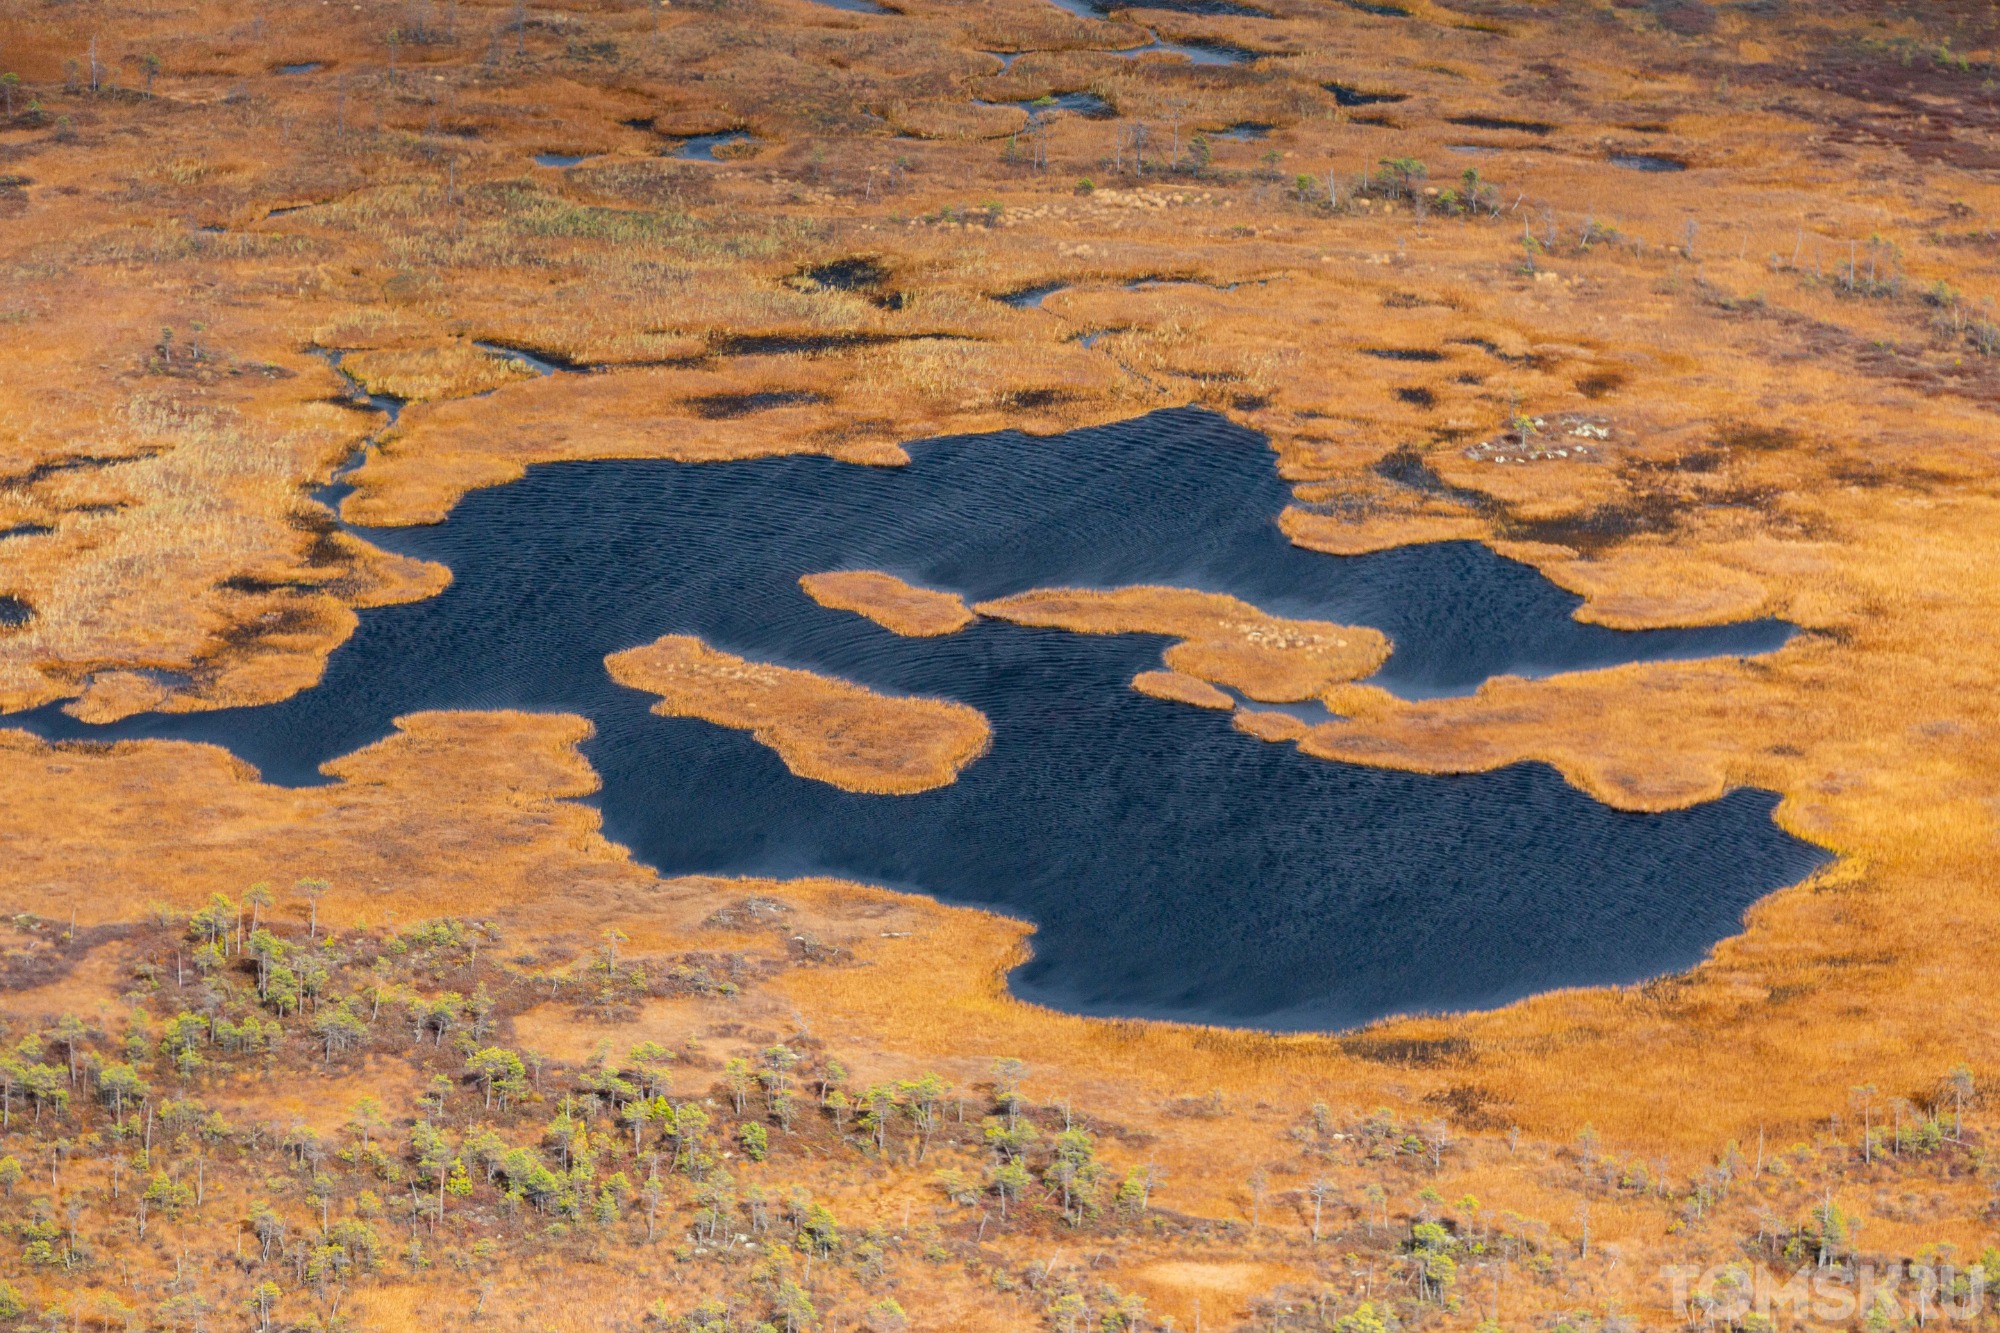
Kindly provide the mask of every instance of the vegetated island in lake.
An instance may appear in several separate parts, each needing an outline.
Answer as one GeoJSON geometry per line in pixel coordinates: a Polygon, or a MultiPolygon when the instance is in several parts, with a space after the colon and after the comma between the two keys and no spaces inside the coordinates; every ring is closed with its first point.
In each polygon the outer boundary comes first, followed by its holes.
{"type": "Polygon", "coordinates": [[[802,575],[798,582],[807,595],[824,607],[858,613],[893,633],[913,638],[953,633],[971,623],[975,616],[957,594],[918,587],[881,571],[842,571],[802,575]]]}
{"type": "Polygon", "coordinates": [[[1163,659],[1175,672],[1229,686],[1260,702],[1290,702],[1314,698],[1329,685],[1369,675],[1389,658],[1390,640],[1378,630],[1314,620],[1291,620],[1268,614],[1233,596],[1174,588],[1139,586],[1107,591],[1064,589],[1037,590],[978,604],[979,614],[1016,623],[1088,633],[1140,633],[1172,636],[1180,641],[1167,648],[1163,659]]]}
{"type": "Polygon", "coordinates": [[[668,635],[648,644],[608,656],[604,662],[614,681],[661,696],[653,711],[666,716],[696,717],[751,734],[776,752],[794,774],[857,792],[906,796],[947,784],[989,745],[991,728],[976,709],[944,700],[890,696],[806,671],[753,662],[709,647],[690,635],[668,635]]]}

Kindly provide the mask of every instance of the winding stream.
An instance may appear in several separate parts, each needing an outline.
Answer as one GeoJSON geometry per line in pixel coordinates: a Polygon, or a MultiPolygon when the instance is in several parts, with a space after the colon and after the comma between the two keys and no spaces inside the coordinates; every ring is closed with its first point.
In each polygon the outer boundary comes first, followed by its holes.
{"type": "Polygon", "coordinates": [[[1291,1029],[1345,1026],[1392,1013],[1493,1005],[1552,987],[1630,981],[1692,965],[1760,895],[1805,876],[1824,858],[1771,823],[1772,795],[1747,789],[1686,812],[1633,816],[1601,806],[1540,765],[1445,779],[1329,763],[1233,731],[1228,715],[1141,696],[1127,682],[1158,663],[1165,640],[1147,636],[1089,636],[982,621],[947,638],[899,639],[861,617],[818,607],[796,585],[801,573],[871,567],[978,600],[1043,586],[1165,583],[1233,593],[1273,613],[1365,623],[1389,633],[1396,650],[1376,681],[1409,698],[1464,693],[1498,672],[1536,675],[1640,659],[1770,651],[1789,631],[1773,620],[1702,630],[1619,633],[1572,620],[1577,601],[1531,571],[1464,542],[1337,559],[1291,547],[1273,523],[1289,496],[1261,439],[1212,415],[1185,409],[1041,440],[1012,433],[917,443],[908,468],[869,468],[804,457],[710,464],[611,462],[537,466],[519,483],[472,493],[437,527],[367,530],[368,541],[452,567],[450,589],[418,604],[368,611],[318,687],[274,706],[87,726],[49,708],[17,720],[50,737],[171,737],[225,744],[277,783],[320,783],[319,764],[386,735],[396,714],[437,708],[566,710],[590,717],[607,833],[664,873],[833,873],[992,908],[1037,922],[1034,957],[1011,978],[1018,995],[1070,1011],[1291,1029]],[[900,691],[958,698],[988,714],[995,744],[952,785],[912,797],[860,796],[796,777],[748,734],[649,713],[653,697],[611,683],[603,655],[672,632],[696,633],[719,648],[900,691]]]}

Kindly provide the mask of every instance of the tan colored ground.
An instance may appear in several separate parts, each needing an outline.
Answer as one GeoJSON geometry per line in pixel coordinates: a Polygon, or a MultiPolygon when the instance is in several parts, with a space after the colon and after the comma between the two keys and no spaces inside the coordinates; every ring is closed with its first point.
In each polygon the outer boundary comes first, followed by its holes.
{"type": "Polygon", "coordinates": [[[667,635],[649,644],[608,655],[605,664],[614,681],[662,697],[652,710],[664,716],[695,717],[747,732],[779,755],[794,774],[854,791],[885,795],[907,795],[947,785],[989,746],[992,728],[975,708],[944,700],[883,695],[854,684],[795,669],[754,662],[709,647],[692,636],[667,635]]]}
{"type": "Polygon", "coordinates": [[[1132,685],[1135,690],[1153,697],[1214,709],[1226,710],[1234,707],[1234,702],[1229,695],[1203,680],[1176,670],[1142,672],[1134,677],[1132,685]]]}
{"type": "Polygon", "coordinates": [[[853,611],[902,636],[925,637],[954,633],[975,619],[957,594],[917,587],[886,573],[875,571],[839,571],[801,576],[800,585],[813,600],[831,609],[853,611]]]}
{"type": "Polygon", "coordinates": [[[1179,589],[1141,586],[1106,592],[1083,590],[1037,590],[977,605],[979,614],[1023,624],[1089,633],[1147,633],[1178,638],[1163,656],[1172,672],[1233,687],[1253,699],[1268,702],[1292,702],[1314,698],[1330,687],[1373,673],[1389,655],[1389,641],[1379,630],[1274,617],[1232,596],[1179,589]]]}
{"type": "Polygon", "coordinates": [[[482,395],[535,373],[522,363],[459,342],[433,347],[365,350],[343,357],[339,367],[369,392],[409,400],[430,400],[482,395]]]}
{"type": "MultiPolygon", "coordinates": [[[[1027,1265],[1086,1251],[1172,1312],[1213,1274],[1266,1263],[1310,1273],[1334,1318],[1384,1290],[1427,1186],[1463,1232],[1529,1218],[1548,1247],[1466,1264],[1455,1313],[1403,1306],[1411,1320],[1522,1329],[1617,1312],[1668,1325],[1660,1263],[1735,1258],[1828,1198],[1867,1215],[1866,1246],[1900,1261],[1941,1240],[1970,1256],[1992,1239],[1978,1139],[1919,1160],[1856,1162],[1856,1086],[1935,1108],[1947,1070],[2000,1074],[2000,1009],[1982,969],[2000,938],[1996,504],[1992,129],[1995,35],[1986,6],[1409,3],[1409,16],[1268,0],[1269,18],[1139,10],[1098,22],[1031,0],[856,14],[795,0],[651,6],[176,4],[0,9],[0,66],[22,80],[0,122],[0,587],[32,616],[0,634],[0,701],[14,709],[64,701],[85,719],[271,701],[310,686],[366,607],[434,594],[448,578],[339,530],[309,492],[375,436],[342,514],[356,524],[438,522],[465,491],[571,458],[662,458],[703,465],[790,451],[893,467],[927,433],[1067,428],[1195,402],[1265,432],[1296,498],[1283,527],[1302,546],[1348,554],[1418,541],[1481,539],[1584,596],[1583,618],[1625,628],[1782,614],[1805,631],[1771,657],[1491,682],[1473,698],[1405,704],[1353,683],[1326,689],[1341,726],[1246,711],[1238,725],[1326,758],[1448,772],[1539,758],[1614,805],[1657,810],[1750,782],[1781,792],[1780,823],[1841,855],[1835,869],[1763,901],[1701,967],[1642,986],[1548,994],[1493,1013],[1396,1020],[1356,1035],[1288,1038],[1070,1018],[1020,1005],[1001,982],[1024,946],[1021,924],[859,886],[661,879],[599,836],[575,718],[420,714],[306,791],[267,787],[219,751],[169,743],[54,748],[12,732],[0,778],[0,907],[92,927],[308,874],[333,882],[321,910],[342,926],[490,915],[529,951],[622,929],[634,950],[738,952],[771,975],[699,1025],[724,1050],[808,1031],[868,1077],[983,1081],[995,1055],[1029,1059],[1031,1098],[1086,1106],[1125,1167],[1157,1160],[1160,1205],[1214,1229],[1004,1233],[939,1202],[919,1168],[786,1157],[767,1176],[836,1190],[847,1216],[894,1227],[919,1192],[970,1249],[895,1269],[920,1327],[1017,1328],[1051,1316],[1027,1265]],[[1460,1145],[1438,1163],[1295,1135],[1315,1100],[1348,1132],[1377,1106],[1460,1145]],[[778,897],[856,965],[789,969],[788,935],[703,923],[756,894],[778,897]],[[1119,55],[1151,31],[1263,53],[1236,70],[1119,55]],[[1088,88],[1117,108],[1112,122],[1056,114],[1038,136],[1009,102],[1088,88]],[[1337,1242],[1306,1245],[1299,1193],[1324,1168],[1344,1197],[1337,1242]],[[714,164],[662,155],[677,136],[744,125],[755,138],[714,164]],[[375,387],[416,397],[395,428],[354,400],[323,351],[375,387]],[[515,346],[571,364],[530,378],[473,345],[515,346]],[[1632,151],[1675,156],[1688,171],[1635,174],[1609,160],[1632,151]],[[1247,1235],[1255,1171],[1286,1210],[1247,1235]],[[1395,1238],[1370,1236],[1367,1186],[1387,1190],[1395,1238]],[[847,288],[811,273],[860,257],[878,276],[847,288]],[[532,164],[541,150],[595,154],[567,172],[532,164]],[[1402,97],[1346,107],[1325,84],[1402,97]],[[993,298],[1062,283],[1035,309],[993,298]],[[1217,137],[1239,121],[1269,125],[1262,141],[1217,137]],[[1477,217],[1451,204],[1476,167],[1477,217]],[[1427,167],[1409,191],[1388,161],[1427,167]]],[[[469,1260],[470,1231],[435,1242],[468,1260],[371,1278],[346,1307],[387,1328],[471,1324],[477,1283],[523,1327],[597,1328],[641,1316],[643,1287],[690,1309],[712,1270],[646,1258],[613,1296],[585,1253],[539,1251],[502,1273],[469,1260]]],[[[171,1271],[92,1176],[79,1199],[131,1278],[4,1264],[36,1311],[100,1289],[156,1312],[171,1271]]],[[[94,1013],[131,974],[94,956],[47,996],[94,1013]]],[[[163,1231],[204,1271],[228,1272],[226,1225],[163,1231]]],[[[375,1074],[296,1074],[321,1102],[359,1094],[375,1074]]],[[[558,1009],[535,1008],[518,1039],[568,1051],[558,1009]]],[[[1193,679],[1148,672],[1136,686],[1199,702],[1193,679]]],[[[330,1311],[289,1276],[290,1318],[330,1311]]],[[[215,1203],[211,1224],[245,1214],[248,1189],[215,1203]]],[[[1239,641],[1207,670],[1246,671],[1239,641]]],[[[40,1128],[8,1148],[48,1159],[40,1128]]]]}

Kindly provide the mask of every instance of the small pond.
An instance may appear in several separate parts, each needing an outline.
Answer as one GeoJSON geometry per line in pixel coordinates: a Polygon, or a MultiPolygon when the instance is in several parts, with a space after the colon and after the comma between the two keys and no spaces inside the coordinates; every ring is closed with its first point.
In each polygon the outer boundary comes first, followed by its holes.
{"type": "Polygon", "coordinates": [[[1680,172],[1686,170],[1686,163],[1678,159],[1662,155],[1624,153],[1611,155],[1609,160],[1613,165],[1630,170],[1652,173],[1680,172]]]}
{"type": "Polygon", "coordinates": [[[1068,284],[1059,282],[1032,286],[1001,294],[997,299],[1018,309],[1033,309],[1040,308],[1047,297],[1066,289],[1068,284]]]}
{"type": "Polygon", "coordinates": [[[1257,58],[1256,54],[1245,49],[1214,43],[1179,43],[1162,39],[1157,34],[1149,31],[1149,41],[1145,45],[1119,50],[1111,53],[1121,57],[1134,59],[1152,54],[1163,54],[1182,57],[1195,66],[1228,66],[1250,63],[1257,58]]]}
{"type": "Polygon", "coordinates": [[[1408,100],[1408,94],[1401,93],[1369,91],[1336,82],[1330,82],[1322,85],[1324,89],[1333,95],[1337,105],[1344,107],[1355,107],[1385,104],[1395,104],[1408,100]]]}
{"type": "Polygon", "coordinates": [[[1015,106],[1033,116],[1044,115],[1059,111],[1076,114],[1088,119],[1110,119],[1117,113],[1110,103],[1093,93],[1078,90],[1055,93],[1036,98],[997,102],[974,98],[974,104],[982,106],[1015,106]]]}
{"type": "Polygon", "coordinates": [[[716,162],[720,160],[715,150],[720,147],[749,140],[752,136],[746,131],[740,129],[692,136],[683,140],[674,147],[672,156],[684,160],[716,162]]]}

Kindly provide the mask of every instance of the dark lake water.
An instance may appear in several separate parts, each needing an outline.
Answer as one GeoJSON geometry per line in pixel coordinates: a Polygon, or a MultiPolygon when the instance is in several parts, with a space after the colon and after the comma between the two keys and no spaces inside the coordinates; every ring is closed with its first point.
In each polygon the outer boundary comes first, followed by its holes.
{"type": "Polygon", "coordinates": [[[1639,659],[1762,652],[1782,644],[1788,627],[1772,620],[1706,630],[1619,633],[1571,620],[1577,601],[1528,569],[1461,542],[1341,559],[1293,548],[1274,525],[1289,496],[1261,439],[1204,412],[1175,411],[1048,439],[1006,434],[919,442],[906,469],[863,468],[809,457],[700,465],[615,461],[535,467],[518,483],[470,494],[441,526],[367,531],[369,541],[451,566],[452,587],[425,603],[367,612],[319,686],[274,706],[88,727],[49,708],[23,719],[46,736],[185,738],[223,743],[278,783],[319,783],[318,765],[386,735],[395,715],[421,709],[541,708],[588,715],[607,833],[663,872],[834,873],[1004,911],[1036,922],[1035,956],[1012,977],[1018,995],[1067,1010],[1291,1029],[1346,1026],[1391,1013],[1492,1005],[1556,986],[1630,981],[1693,964],[1759,895],[1803,877],[1824,858],[1771,823],[1772,795],[1746,790],[1685,812],[1638,816],[1607,809],[1534,764],[1465,778],[1411,775],[1314,760],[1233,731],[1226,715],[1140,696],[1128,680],[1157,665],[1166,641],[1150,636],[1085,636],[981,621],[951,637],[908,640],[808,600],[796,584],[804,572],[874,567],[978,600],[1041,586],[1154,582],[1231,592],[1275,613],[1376,625],[1396,646],[1377,682],[1411,698],[1466,692],[1496,673],[1541,674],[1639,659]],[[994,746],[951,786],[914,797],[857,795],[794,777],[748,734],[649,713],[654,697],[612,684],[602,657],[669,632],[695,633],[721,648],[903,692],[958,698],[988,714],[994,746]]]}

